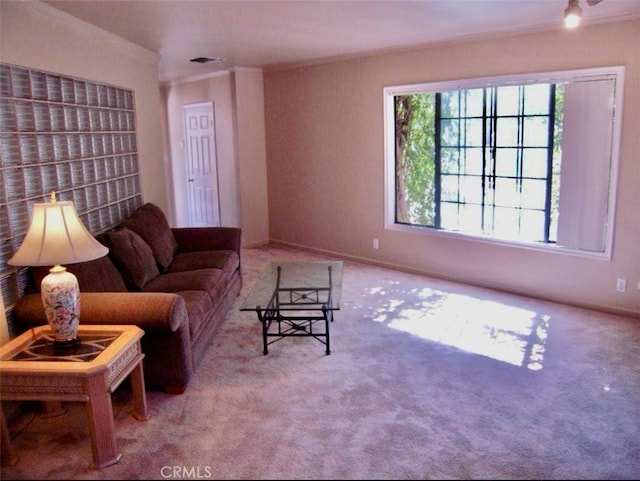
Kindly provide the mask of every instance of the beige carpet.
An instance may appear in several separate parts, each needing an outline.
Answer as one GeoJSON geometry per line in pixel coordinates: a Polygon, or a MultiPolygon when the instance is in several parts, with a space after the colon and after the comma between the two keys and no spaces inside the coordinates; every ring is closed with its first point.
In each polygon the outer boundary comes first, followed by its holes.
{"type": "Polygon", "coordinates": [[[183,396],[148,391],[151,420],[139,423],[131,415],[130,393],[123,387],[113,395],[117,441],[123,455],[120,463],[99,471],[89,469],[91,450],[82,404],[69,403],[67,414],[50,420],[28,412],[9,427],[21,462],[1,470],[2,479],[636,479],[640,477],[640,322],[636,320],[345,261],[342,303],[332,327],[332,355],[326,356],[322,344],[311,338],[284,339],[271,345],[269,355],[263,356],[259,323],[254,314],[237,310],[268,260],[322,259],[312,254],[274,246],[243,251],[244,288],[183,396]]]}

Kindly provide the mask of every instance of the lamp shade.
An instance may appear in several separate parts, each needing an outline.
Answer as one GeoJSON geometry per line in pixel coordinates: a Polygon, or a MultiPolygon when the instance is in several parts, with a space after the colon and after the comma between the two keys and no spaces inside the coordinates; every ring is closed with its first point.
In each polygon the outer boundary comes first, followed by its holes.
{"type": "Polygon", "coordinates": [[[80,219],[71,201],[47,202],[34,204],[32,220],[22,245],[8,263],[17,266],[49,266],[61,264],[70,264],[88,261],[102,257],[108,253],[108,248],[97,241],[86,228],[80,219]]]}
{"type": "Polygon", "coordinates": [[[74,348],[80,341],[77,335],[80,311],[80,291],[76,276],[66,270],[61,264],[72,264],[96,259],[108,254],[108,248],[99,243],[84,226],[71,201],[56,202],[54,192],[49,203],[38,203],[34,205],[31,223],[24,240],[17,252],[8,262],[12,265],[25,266],[53,266],[41,282],[41,296],[46,317],[54,336],[54,345],[61,349],[74,348]]]}

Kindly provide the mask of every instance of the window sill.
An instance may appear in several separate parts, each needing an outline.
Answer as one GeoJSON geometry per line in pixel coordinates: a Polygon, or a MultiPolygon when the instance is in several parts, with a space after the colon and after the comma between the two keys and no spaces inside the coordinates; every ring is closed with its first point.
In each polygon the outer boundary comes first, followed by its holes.
{"type": "Polygon", "coordinates": [[[602,252],[584,251],[564,247],[553,244],[546,245],[533,242],[527,242],[502,239],[485,236],[478,236],[459,232],[447,231],[433,228],[400,224],[389,224],[384,227],[387,230],[407,233],[418,236],[424,236],[445,239],[452,239],[469,242],[487,244],[495,246],[529,250],[548,253],[556,255],[566,255],[587,258],[604,261],[611,261],[611,253],[609,249],[602,252]]]}

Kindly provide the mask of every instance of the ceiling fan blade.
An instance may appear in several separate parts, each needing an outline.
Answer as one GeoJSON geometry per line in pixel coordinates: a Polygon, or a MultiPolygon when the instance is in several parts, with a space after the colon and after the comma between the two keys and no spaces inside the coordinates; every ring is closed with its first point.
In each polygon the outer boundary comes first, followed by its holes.
{"type": "Polygon", "coordinates": [[[587,0],[587,2],[589,6],[593,6],[603,1],[604,0],[587,0]]]}

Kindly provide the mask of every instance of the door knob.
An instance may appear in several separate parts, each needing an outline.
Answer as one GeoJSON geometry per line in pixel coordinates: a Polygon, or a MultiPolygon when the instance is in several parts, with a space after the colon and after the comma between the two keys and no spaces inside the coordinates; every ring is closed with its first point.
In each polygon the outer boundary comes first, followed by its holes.
{"type": "Polygon", "coordinates": [[[195,180],[193,178],[189,178],[188,181],[188,182],[192,182],[195,180]]]}

